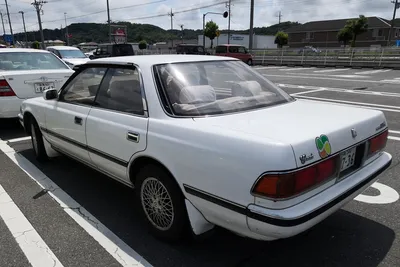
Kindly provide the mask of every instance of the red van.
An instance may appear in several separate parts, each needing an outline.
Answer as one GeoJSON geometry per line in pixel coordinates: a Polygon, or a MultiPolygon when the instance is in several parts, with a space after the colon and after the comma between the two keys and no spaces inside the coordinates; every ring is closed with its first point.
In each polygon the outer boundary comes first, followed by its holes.
{"type": "Polygon", "coordinates": [[[236,58],[241,60],[250,65],[254,64],[253,63],[253,57],[245,47],[240,45],[230,44],[224,44],[222,45],[218,45],[216,48],[215,55],[218,56],[223,56],[236,58]]]}

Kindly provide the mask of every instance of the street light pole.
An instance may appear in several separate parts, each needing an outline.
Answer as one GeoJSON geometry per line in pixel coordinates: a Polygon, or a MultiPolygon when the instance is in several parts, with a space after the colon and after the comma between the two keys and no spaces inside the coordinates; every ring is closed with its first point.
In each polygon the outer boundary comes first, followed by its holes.
{"type": "Polygon", "coordinates": [[[229,14],[229,13],[225,11],[224,13],[210,12],[204,13],[203,16],[203,46],[205,49],[205,18],[207,14],[210,14],[223,15],[224,19],[225,18],[230,15],[229,14]]]}
{"type": "Polygon", "coordinates": [[[1,19],[2,23],[3,31],[4,36],[6,34],[4,22],[3,18],[3,14],[4,13],[0,12],[1,19]]]}
{"type": "Polygon", "coordinates": [[[9,10],[7,0],[5,0],[5,2],[7,13],[9,23],[11,36],[12,37],[12,41],[13,45],[15,45],[13,32],[12,27],[12,26],[10,18],[9,10]]]}
{"type": "Polygon", "coordinates": [[[109,4],[109,0],[107,0],[107,9],[108,19],[109,35],[109,43],[112,43],[111,32],[111,26],[110,11],[109,4]]]}
{"type": "Polygon", "coordinates": [[[66,34],[67,46],[69,46],[69,35],[68,30],[67,19],[67,15],[66,17],[67,13],[65,12],[64,11],[65,20],[66,34]]]}
{"type": "Polygon", "coordinates": [[[27,35],[25,22],[24,15],[24,11],[19,11],[20,14],[22,14],[23,26],[24,26],[25,40],[25,44],[26,46],[28,42],[28,38],[27,35]]]}

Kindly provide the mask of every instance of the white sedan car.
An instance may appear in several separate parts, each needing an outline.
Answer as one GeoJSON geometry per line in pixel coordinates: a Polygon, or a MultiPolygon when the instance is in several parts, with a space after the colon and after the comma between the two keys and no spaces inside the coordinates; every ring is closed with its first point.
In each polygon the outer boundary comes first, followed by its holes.
{"type": "Polygon", "coordinates": [[[136,188],[137,199],[141,204],[141,210],[152,232],[157,236],[168,240],[180,238],[191,232],[197,235],[207,232],[217,225],[240,235],[261,240],[271,240],[290,237],[307,230],[336,211],[376,181],[380,173],[391,165],[392,156],[384,151],[388,134],[387,123],[383,113],[379,111],[294,99],[253,69],[238,60],[224,57],[180,55],[119,57],[95,60],[80,66],[60,91],[50,90],[44,92],[43,97],[24,101],[20,118],[32,141],[37,160],[44,160],[60,153],[71,157],[129,186],[136,188]]]}
{"type": "Polygon", "coordinates": [[[0,50],[0,118],[17,118],[22,103],[24,99],[41,96],[43,91],[49,89],[60,89],[66,80],[72,75],[73,71],[62,61],[51,53],[47,51],[32,49],[5,48],[0,50]]]}

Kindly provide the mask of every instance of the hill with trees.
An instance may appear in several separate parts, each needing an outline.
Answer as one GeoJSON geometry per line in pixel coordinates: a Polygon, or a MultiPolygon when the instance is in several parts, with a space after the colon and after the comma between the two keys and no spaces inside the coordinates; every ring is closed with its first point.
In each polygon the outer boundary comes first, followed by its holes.
{"type": "MultiPolygon", "coordinates": [[[[128,42],[138,42],[145,39],[149,44],[157,42],[166,41],[173,39],[180,39],[182,34],[182,30],[165,30],[157,26],[149,24],[139,24],[127,22],[118,22],[117,25],[126,25],[128,33],[128,42]]],[[[98,42],[96,43],[108,42],[108,24],[92,23],[74,23],[68,26],[68,32],[73,36],[69,39],[71,44],[77,44],[83,42],[98,42]]],[[[298,22],[289,22],[291,21],[266,27],[254,27],[254,33],[258,35],[274,35],[279,31],[284,31],[293,26],[300,25],[298,22]]],[[[44,29],[44,36],[45,40],[65,40],[65,28],[61,29],[44,29]]],[[[202,34],[202,30],[184,29],[183,32],[183,39],[197,39],[197,36],[202,34]]],[[[27,33],[28,41],[40,41],[40,33],[37,31],[27,33]]],[[[24,33],[15,34],[15,39],[21,41],[25,39],[24,33]]],[[[231,33],[242,34],[248,34],[250,30],[245,30],[239,31],[231,30],[231,33]]],[[[221,30],[221,33],[226,33],[226,30],[221,30]]]]}

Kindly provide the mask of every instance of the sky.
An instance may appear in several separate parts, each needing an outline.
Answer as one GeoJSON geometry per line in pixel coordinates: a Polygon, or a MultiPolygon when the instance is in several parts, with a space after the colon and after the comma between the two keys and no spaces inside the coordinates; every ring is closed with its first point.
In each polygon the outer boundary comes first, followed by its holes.
{"type": "MultiPolygon", "coordinates": [[[[296,21],[303,23],[309,21],[337,19],[355,17],[361,14],[368,16],[377,16],[388,19],[392,19],[394,4],[389,0],[255,0],[254,27],[270,26],[279,22],[278,13],[282,14],[281,21],[296,21]]],[[[173,29],[179,29],[183,24],[183,28],[194,29],[201,29],[203,14],[208,12],[221,13],[227,10],[226,4],[228,0],[138,0],[134,1],[124,0],[109,0],[111,17],[112,22],[123,21],[129,21],[135,23],[153,24],[165,29],[171,29],[171,19],[168,13],[173,12],[173,29]]],[[[107,0],[48,0],[43,6],[43,13],[42,17],[43,27],[51,29],[65,27],[64,13],[66,13],[67,23],[88,22],[107,23],[107,0]]],[[[24,12],[27,31],[38,30],[37,16],[34,8],[30,3],[35,0],[8,0],[10,19],[14,33],[23,32],[22,14],[18,11],[24,12]]],[[[250,0],[231,0],[231,29],[248,29],[250,21],[250,0]]],[[[228,29],[228,20],[219,14],[207,14],[206,21],[213,20],[219,25],[220,29],[228,29]]],[[[9,35],[10,31],[5,2],[7,0],[0,0],[0,9],[3,15],[6,31],[9,35]]]]}

